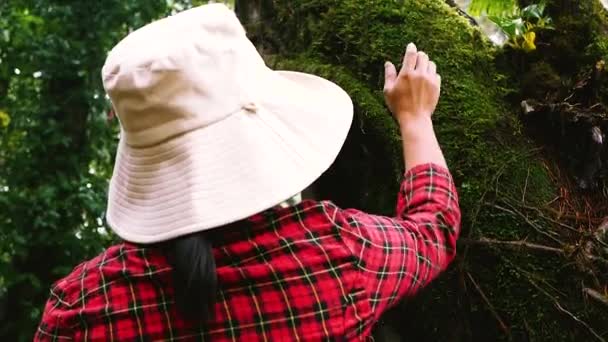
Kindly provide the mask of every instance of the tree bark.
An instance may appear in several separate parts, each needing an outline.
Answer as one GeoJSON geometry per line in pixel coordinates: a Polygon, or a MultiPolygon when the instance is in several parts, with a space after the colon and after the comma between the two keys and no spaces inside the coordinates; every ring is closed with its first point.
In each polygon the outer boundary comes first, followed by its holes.
{"type": "Polygon", "coordinates": [[[235,11],[244,26],[248,26],[255,22],[259,22],[261,15],[262,4],[263,0],[235,0],[235,11]]]}
{"type": "Polygon", "coordinates": [[[274,5],[273,4],[273,0],[235,0],[235,12],[243,25],[247,31],[249,39],[255,44],[262,54],[266,53],[270,53],[276,50],[278,44],[271,41],[273,35],[269,25],[263,25],[272,21],[274,5]]]}

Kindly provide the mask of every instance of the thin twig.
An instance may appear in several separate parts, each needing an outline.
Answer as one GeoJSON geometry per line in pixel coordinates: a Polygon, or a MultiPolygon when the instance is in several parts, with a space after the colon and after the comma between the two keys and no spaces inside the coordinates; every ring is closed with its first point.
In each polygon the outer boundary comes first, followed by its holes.
{"type": "Polygon", "coordinates": [[[557,201],[561,198],[560,196],[556,196],[555,198],[545,204],[545,206],[549,206],[557,201]]]}
{"type": "Polygon", "coordinates": [[[583,292],[592,298],[605,305],[608,306],[608,298],[597,291],[589,288],[583,288],[583,292]]]}
{"type": "MultiPolygon", "coordinates": [[[[565,309],[559,302],[557,298],[538,285],[532,278],[530,274],[526,271],[522,269],[507,258],[502,255],[502,259],[517,270],[523,274],[526,275],[525,279],[539,291],[552,301],[557,309],[566,314],[586,328],[597,340],[603,342],[607,342],[604,338],[592,329],[587,323],[583,321],[571,312],[565,309]]],[[[553,288],[552,286],[549,287],[553,288]]]]}
{"type": "Polygon", "coordinates": [[[563,249],[522,241],[506,241],[490,239],[482,237],[477,240],[472,239],[462,238],[458,241],[466,245],[499,245],[506,246],[514,248],[519,248],[524,247],[528,249],[536,250],[555,253],[564,254],[564,250],[563,249]]]}
{"type": "Polygon", "coordinates": [[[585,220],[589,220],[590,223],[596,224],[600,224],[605,220],[602,218],[584,217],[580,215],[576,214],[566,214],[560,213],[560,212],[553,209],[548,209],[548,210],[553,212],[559,217],[565,219],[573,220],[578,221],[585,220]]]}
{"type": "MultiPolygon", "coordinates": [[[[549,233],[552,233],[557,236],[560,236],[556,232],[543,230],[539,225],[531,221],[527,215],[517,209],[513,204],[507,202],[503,202],[508,206],[509,206],[512,211],[516,213],[521,217],[525,219],[527,223],[536,229],[540,232],[545,232],[549,237],[553,236],[549,233]]],[[[554,237],[552,239],[557,242],[563,245],[563,242],[554,237]]]]}
{"type": "Polygon", "coordinates": [[[590,107],[589,106],[589,110],[595,109],[594,108],[602,105],[601,103],[597,103],[595,104],[590,107]]]}
{"type": "Polygon", "coordinates": [[[573,93],[571,94],[562,101],[566,103],[567,103],[567,101],[571,99],[573,96],[574,98],[575,93],[573,93]]]}
{"type": "Polygon", "coordinates": [[[525,198],[527,190],[530,173],[530,167],[528,167],[527,171],[527,175],[525,181],[524,187],[522,195],[522,203],[525,203],[525,198]]]}
{"type": "Polygon", "coordinates": [[[502,259],[504,260],[523,275],[525,276],[525,278],[546,295],[550,298],[556,301],[557,299],[550,294],[545,290],[539,287],[534,280],[536,280],[546,285],[546,286],[560,295],[564,297],[568,297],[565,293],[556,288],[546,280],[534,273],[528,271],[515,264],[511,261],[505,257],[502,259]]]}
{"type": "Polygon", "coordinates": [[[588,329],[589,332],[600,341],[602,342],[606,342],[606,340],[592,329],[587,323],[583,321],[575,315],[561,306],[559,302],[555,301],[554,303],[557,308],[561,311],[565,313],[573,319],[588,329]]]}
{"type": "Polygon", "coordinates": [[[539,152],[544,150],[544,147],[539,147],[530,150],[523,154],[519,154],[517,157],[513,157],[503,164],[492,180],[495,184],[495,196],[498,197],[500,179],[506,168],[511,162],[517,161],[524,158],[528,158],[538,153],[539,152]]]}
{"type": "Polygon", "coordinates": [[[564,243],[539,227],[538,226],[538,225],[533,222],[525,215],[515,209],[510,205],[512,209],[508,209],[496,204],[493,205],[494,209],[495,208],[511,214],[514,216],[519,216],[523,218],[526,222],[527,223],[538,232],[543,235],[562,245],[564,245],[564,243]]]}
{"type": "MultiPolygon", "coordinates": [[[[487,195],[490,189],[489,182],[484,185],[485,189],[480,199],[476,208],[475,209],[471,219],[469,234],[470,235],[475,233],[476,229],[477,220],[479,213],[485,202],[486,195],[487,195]]],[[[491,181],[493,183],[496,179],[500,178],[501,175],[504,171],[508,163],[504,163],[501,167],[493,177],[491,181]]],[[[469,247],[465,245],[465,248],[462,254],[462,259],[465,261],[468,255],[468,251],[469,247]]]]}
{"type": "Polygon", "coordinates": [[[469,272],[466,272],[467,276],[478,292],[483,300],[486,304],[491,312],[499,323],[501,329],[509,336],[510,336],[510,330],[501,318],[498,313],[485,294],[482,290],[469,272]]]}
{"type": "Polygon", "coordinates": [[[530,341],[531,339],[530,337],[532,329],[530,327],[526,319],[524,317],[523,321],[526,335],[526,341],[530,341]]]}
{"type": "Polygon", "coordinates": [[[595,332],[587,323],[583,321],[571,312],[562,307],[556,298],[543,289],[531,279],[530,278],[526,279],[538,290],[549,298],[553,301],[556,308],[565,313],[573,319],[582,325],[595,337],[602,342],[607,342],[604,338],[595,332]]]}
{"type": "Polygon", "coordinates": [[[473,337],[470,319],[468,319],[467,314],[471,312],[471,299],[469,293],[468,284],[465,277],[464,264],[464,260],[459,258],[460,260],[457,261],[458,277],[458,282],[459,298],[462,298],[463,300],[459,302],[458,308],[459,308],[462,314],[460,315],[461,319],[460,321],[462,326],[464,330],[465,340],[471,341],[473,337]]]}
{"type": "MultiPolygon", "coordinates": [[[[555,224],[559,225],[572,231],[580,234],[580,231],[572,226],[559,221],[553,218],[546,216],[542,210],[536,207],[531,206],[524,203],[520,203],[519,207],[526,209],[535,211],[540,217],[555,224]]],[[[551,208],[547,206],[550,204],[546,204],[546,210],[549,211],[555,215],[559,216],[562,214],[551,208]]],[[[515,202],[517,201],[511,198],[506,194],[500,193],[502,198],[510,199],[515,202]]],[[[558,197],[550,202],[550,203],[555,201],[560,198],[558,197]]],[[[507,202],[503,201],[503,202],[508,204],[507,202]]],[[[512,205],[509,206],[513,207],[512,205]]]]}
{"type": "Polygon", "coordinates": [[[539,215],[542,218],[556,224],[568,229],[574,232],[580,233],[581,232],[572,226],[564,223],[552,218],[545,216],[542,210],[538,208],[535,207],[522,204],[521,207],[527,209],[536,211],[539,215]]]}

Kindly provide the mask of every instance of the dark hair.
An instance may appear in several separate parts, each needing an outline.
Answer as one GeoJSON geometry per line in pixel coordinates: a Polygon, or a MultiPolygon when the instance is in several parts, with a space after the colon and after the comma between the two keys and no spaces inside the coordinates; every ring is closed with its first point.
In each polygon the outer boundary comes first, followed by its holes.
{"type": "Polygon", "coordinates": [[[175,298],[178,308],[188,319],[207,321],[213,313],[212,308],[215,303],[217,288],[217,283],[216,266],[213,253],[212,245],[202,232],[179,238],[169,241],[167,245],[168,257],[169,262],[173,268],[175,298]]]}

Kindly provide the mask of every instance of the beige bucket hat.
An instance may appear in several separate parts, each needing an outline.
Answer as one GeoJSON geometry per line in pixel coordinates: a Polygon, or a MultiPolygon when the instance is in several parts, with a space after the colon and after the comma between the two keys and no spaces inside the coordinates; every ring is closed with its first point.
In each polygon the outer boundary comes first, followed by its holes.
{"type": "Polygon", "coordinates": [[[349,96],[336,85],[324,79],[307,74],[269,69],[247,37],[244,29],[233,12],[222,4],[211,4],[188,10],[152,23],[131,33],[112,49],[102,70],[103,84],[121,124],[121,134],[113,175],[110,183],[107,218],[110,227],[123,239],[138,243],[153,243],[235,222],[272,207],[300,192],[315,181],[335,160],[345,140],[352,121],[353,107],[349,96]]]}

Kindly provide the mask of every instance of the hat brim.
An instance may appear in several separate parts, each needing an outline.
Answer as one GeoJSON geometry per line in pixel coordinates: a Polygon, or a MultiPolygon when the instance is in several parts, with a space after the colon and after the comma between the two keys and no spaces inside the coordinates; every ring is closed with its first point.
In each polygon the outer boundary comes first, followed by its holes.
{"type": "Polygon", "coordinates": [[[350,98],[338,85],[319,77],[302,73],[268,70],[258,88],[258,101],[253,108],[245,108],[211,125],[189,132],[157,145],[143,148],[129,146],[122,138],[119,144],[114,172],[110,184],[107,217],[108,223],[115,233],[125,240],[137,243],[155,243],[239,221],[272,207],[300,192],[311,184],[331,166],[344,144],[353,118],[353,106],[350,98]]]}

